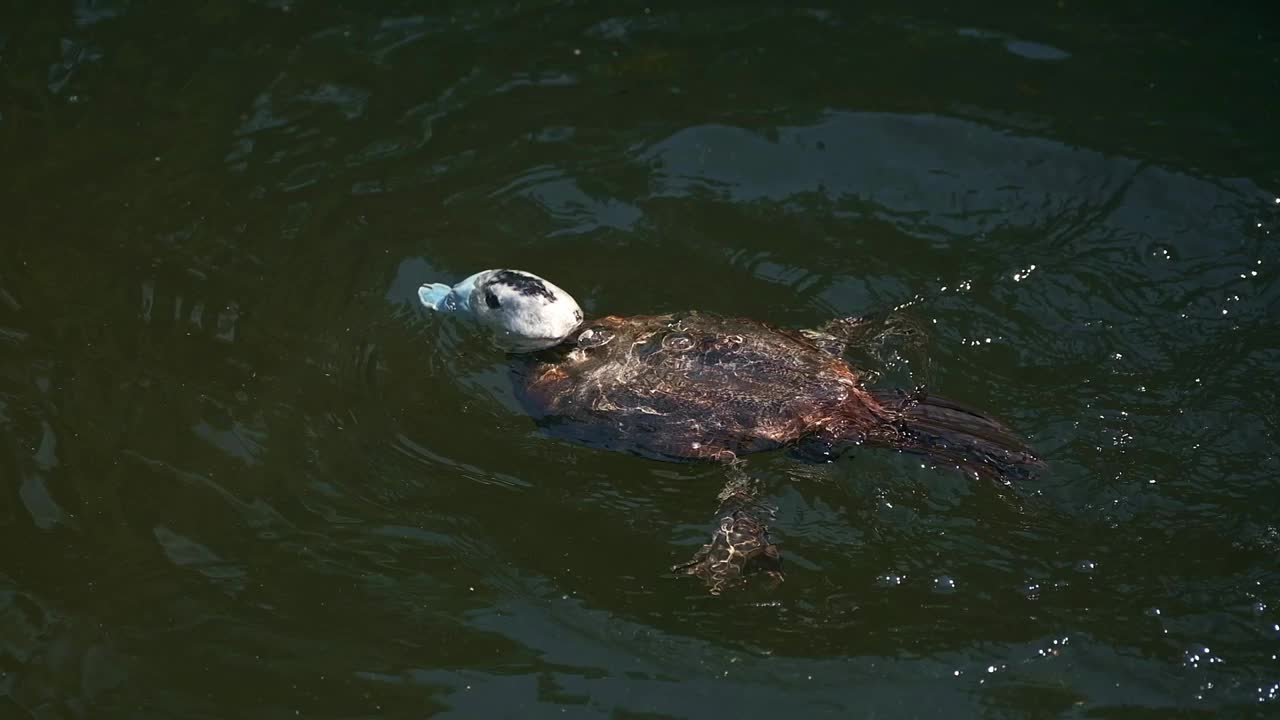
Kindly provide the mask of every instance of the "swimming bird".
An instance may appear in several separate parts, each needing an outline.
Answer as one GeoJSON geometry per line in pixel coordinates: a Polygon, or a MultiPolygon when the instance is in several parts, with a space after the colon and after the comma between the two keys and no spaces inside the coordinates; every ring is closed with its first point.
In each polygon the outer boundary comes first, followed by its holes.
{"type": "Polygon", "coordinates": [[[741,456],[786,447],[831,458],[850,446],[880,447],[918,454],[938,465],[958,467],[974,476],[1005,482],[1024,476],[1042,463],[1035,453],[997,420],[924,392],[868,388],[869,373],[844,359],[851,345],[865,340],[875,324],[864,318],[839,318],[813,329],[789,329],[754,320],[693,311],[639,316],[607,315],[587,320],[577,302],[563,289],[531,272],[493,268],[472,275],[455,285],[425,284],[419,290],[419,300],[428,310],[460,316],[475,323],[497,347],[509,353],[517,396],[532,417],[554,434],[585,445],[630,452],[657,460],[722,462],[736,470],[721,494],[714,536],[689,562],[672,568],[703,579],[713,595],[740,581],[749,570],[760,570],[781,581],[781,554],[769,536],[765,507],[756,500],[754,485],[740,469],[741,456]]]}

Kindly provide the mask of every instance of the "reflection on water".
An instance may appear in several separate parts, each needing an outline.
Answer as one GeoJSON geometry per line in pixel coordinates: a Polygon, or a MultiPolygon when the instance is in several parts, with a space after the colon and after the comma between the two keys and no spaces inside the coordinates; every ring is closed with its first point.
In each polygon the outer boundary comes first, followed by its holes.
{"type": "Polygon", "coordinates": [[[1259,107],[1276,47],[1242,14],[1209,27],[1178,5],[1142,15],[1150,33],[1121,34],[1087,8],[872,10],[602,10],[547,2],[426,14],[418,7],[269,2],[174,9],[76,1],[28,7],[0,33],[0,136],[9,170],[0,261],[0,709],[31,717],[295,715],[698,716],[714,713],[1004,716],[1105,715],[1190,709],[1235,716],[1266,712],[1277,699],[1277,568],[1275,328],[1280,180],[1259,107]],[[705,309],[798,327],[894,307],[928,331],[925,353],[890,343],[860,353],[892,385],[926,380],[939,394],[989,410],[1032,439],[1051,469],[1012,491],[978,485],[891,453],[861,452],[823,466],[763,455],[748,466],[764,482],[787,563],[787,582],[713,598],[665,571],[706,540],[721,470],[660,463],[563,444],[540,434],[514,401],[504,361],[458,325],[418,311],[414,289],[495,266],[527,267],[571,291],[589,314],[705,309]]]}

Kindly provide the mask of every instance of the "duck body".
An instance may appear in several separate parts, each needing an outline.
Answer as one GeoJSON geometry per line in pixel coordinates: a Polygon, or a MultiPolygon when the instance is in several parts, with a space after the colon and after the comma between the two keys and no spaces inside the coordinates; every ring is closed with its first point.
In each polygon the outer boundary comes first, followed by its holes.
{"type": "Polygon", "coordinates": [[[892,425],[892,414],[864,387],[862,375],[842,359],[819,348],[800,333],[741,318],[726,318],[697,311],[675,314],[624,317],[607,316],[586,324],[573,340],[529,356],[516,366],[517,388],[528,411],[556,433],[584,443],[673,461],[722,460],[814,440],[832,443],[853,441],[886,432],[892,425]]]}

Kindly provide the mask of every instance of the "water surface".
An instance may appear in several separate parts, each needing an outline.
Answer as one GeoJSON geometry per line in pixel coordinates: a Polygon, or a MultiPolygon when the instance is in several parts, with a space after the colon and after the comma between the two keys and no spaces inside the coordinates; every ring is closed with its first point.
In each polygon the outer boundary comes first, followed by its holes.
{"type": "Polygon", "coordinates": [[[0,710],[18,717],[706,717],[710,716],[1073,717],[1265,716],[1280,698],[1280,482],[1276,480],[1279,145],[1273,128],[1280,40],[1261,14],[1194,3],[915,4],[795,8],[680,4],[223,2],[149,4],[82,0],[15,7],[0,26],[0,575],[0,710]],[[984,486],[892,453],[860,452],[823,466],[767,454],[749,461],[775,506],[788,580],[715,598],[665,572],[706,540],[724,473],[567,445],[542,436],[516,405],[501,359],[414,307],[414,288],[496,266],[531,269],[569,290],[590,314],[704,309],[797,327],[898,306],[928,328],[928,367],[884,366],[884,382],[926,381],[935,392],[994,413],[1026,435],[1050,463],[1043,476],[1012,489],[984,486]]]}

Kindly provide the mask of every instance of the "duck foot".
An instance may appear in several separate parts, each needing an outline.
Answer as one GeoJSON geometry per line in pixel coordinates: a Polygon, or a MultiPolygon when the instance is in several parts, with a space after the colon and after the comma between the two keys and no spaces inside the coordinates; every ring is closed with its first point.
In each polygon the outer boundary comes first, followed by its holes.
{"type": "Polygon", "coordinates": [[[719,595],[725,590],[744,582],[747,575],[762,571],[769,579],[770,586],[774,586],[783,581],[782,560],[777,546],[771,541],[764,518],[772,516],[774,510],[756,500],[753,482],[735,479],[722,491],[717,528],[712,535],[711,541],[698,550],[690,561],[672,567],[672,571],[701,578],[711,595],[719,595]]]}

